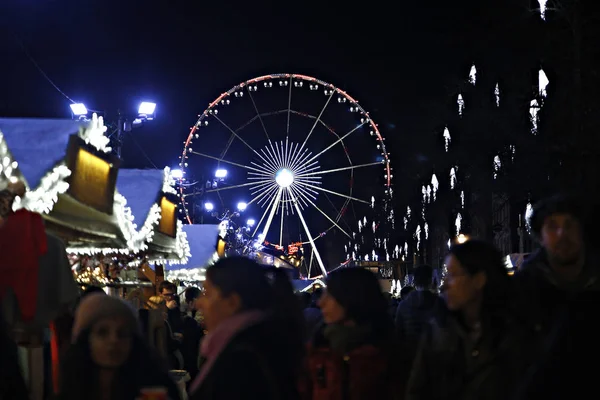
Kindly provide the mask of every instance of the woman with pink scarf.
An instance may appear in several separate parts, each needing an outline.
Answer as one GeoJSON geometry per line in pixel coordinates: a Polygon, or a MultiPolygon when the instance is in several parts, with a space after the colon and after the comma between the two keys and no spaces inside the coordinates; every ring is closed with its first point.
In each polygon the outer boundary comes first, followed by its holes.
{"type": "Polygon", "coordinates": [[[231,399],[292,400],[298,398],[296,378],[303,357],[303,323],[300,305],[294,295],[290,281],[284,271],[276,269],[267,269],[246,258],[230,257],[221,260],[207,269],[203,292],[198,302],[208,332],[200,346],[200,370],[189,390],[191,400],[216,399],[231,399]]]}

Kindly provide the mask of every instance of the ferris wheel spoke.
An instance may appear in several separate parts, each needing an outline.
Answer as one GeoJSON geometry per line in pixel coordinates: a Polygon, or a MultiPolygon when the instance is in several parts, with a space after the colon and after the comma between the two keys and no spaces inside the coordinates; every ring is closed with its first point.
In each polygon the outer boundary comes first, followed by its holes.
{"type": "Polygon", "coordinates": [[[279,157],[278,154],[279,153],[275,150],[277,149],[277,144],[275,143],[274,145],[270,140],[269,142],[269,146],[273,155],[272,158],[276,164],[277,164],[281,165],[282,161],[279,157]]]}
{"type": "Polygon", "coordinates": [[[316,197],[320,194],[317,191],[307,186],[303,185],[299,183],[299,184],[295,186],[300,190],[310,193],[311,196],[316,199],[316,197]]]}
{"type": "MultiPolygon", "coordinates": [[[[320,255],[309,230],[301,210],[296,199],[295,198],[292,191],[292,193],[289,193],[294,207],[296,210],[310,243],[318,263],[324,276],[327,276],[327,271],[324,265],[320,255]]],[[[289,192],[292,190],[288,188],[289,192]]]]}
{"type": "Polygon", "coordinates": [[[303,182],[299,182],[298,184],[303,186],[312,188],[318,191],[323,191],[341,197],[366,204],[370,204],[370,202],[350,196],[340,193],[327,189],[303,182]]]}
{"type": "Polygon", "coordinates": [[[275,184],[273,187],[271,187],[263,192],[262,194],[257,196],[257,205],[263,208],[267,203],[273,197],[276,192],[279,186],[275,184]]]}
{"type": "Polygon", "coordinates": [[[302,165],[303,160],[307,159],[312,153],[307,151],[309,150],[305,148],[303,152],[300,147],[296,153],[295,158],[293,161],[290,170],[295,170],[298,166],[302,165]]]}
{"type": "Polygon", "coordinates": [[[279,188],[276,195],[267,220],[263,229],[262,234],[263,242],[266,238],[266,236],[273,220],[275,213],[278,208],[282,193],[283,189],[284,188],[279,188]]]}
{"type": "Polygon", "coordinates": [[[327,107],[335,92],[336,91],[332,91],[326,102],[319,115],[315,121],[311,129],[305,139],[301,147],[302,149],[305,146],[308,140],[312,134],[315,128],[319,122],[322,115],[327,107]]]}
{"type": "Polygon", "coordinates": [[[274,167],[269,165],[261,165],[251,161],[250,164],[251,164],[257,168],[262,170],[265,171],[265,174],[272,173],[276,172],[275,171],[274,167]]]}
{"type": "Polygon", "coordinates": [[[261,149],[261,153],[268,159],[270,160],[269,164],[267,165],[275,171],[276,169],[276,160],[269,150],[268,146],[267,148],[263,149],[261,149]]]}
{"type": "MultiPolygon", "coordinates": [[[[252,239],[255,237],[263,221],[270,209],[272,204],[275,202],[276,197],[274,196],[270,198],[269,202],[269,206],[266,207],[253,233],[252,234],[252,239]]],[[[263,240],[264,242],[264,237],[263,240]]]]}
{"type": "MultiPolygon", "coordinates": [[[[335,221],[315,204],[314,201],[307,197],[300,191],[297,192],[301,197],[305,197],[305,200],[309,203],[336,227],[343,233],[348,237],[351,239],[351,235],[347,233],[344,229],[339,226],[336,221],[335,221]]],[[[292,192],[296,192],[296,189],[292,189],[292,192]]]]}
{"type": "Polygon", "coordinates": [[[268,180],[265,180],[261,181],[255,181],[237,185],[227,186],[222,187],[214,189],[206,190],[205,193],[218,192],[226,190],[236,189],[238,188],[250,186],[257,186],[262,183],[269,183],[272,181],[268,180]]]}
{"type": "Polygon", "coordinates": [[[268,141],[270,141],[270,137],[269,136],[265,125],[261,115],[258,109],[255,101],[253,98],[252,93],[249,89],[249,86],[246,86],[247,92],[248,93],[251,100],[254,108],[262,127],[268,141]]]}
{"type": "Polygon", "coordinates": [[[194,151],[190,151],[191,154],[193,154],[225,163],[243,168],[261,173],[265,172],[264,171],[253,167],[241,164],[221,158],[198,152],[194,151]]]}
{"type": "Polygon", "coordinates": [[[341,137],[340,137],[334,142],[330,145],[320,152],[318,153],[309,160],[306,162],[310,162],[316,159],[342,141],[354,132],[358,130],[360,128],[366,124],[363,122],[351,130],[341,137]]]}
{"type": "Polygon", "coordinates": [[[299,168],[296,172],[296,176],[300,176],[305,174],[305,173],[313,171],[320,169],[320,166],[317,161],[316,161],[311,164],[304,165],[299,168]]]}
{"type": "Polygon", "coordinates": [[[289,146],[289,141],[288,137],[286,137],[285,144],[285,151],[284,166],[288,168],[289,168],[290,164],[291,146],[289,146]]]}
{"type": "Polygon", "coordinates": [[[348,170],[352,170],[376,165],[381,165],[381,162],[375,162],[371,163],[357,165],[354,165],[346,167],[333,169],[329,170],[323,170],[314,172],[310,172],[298,175],[300,176],[298,177],[304,177],[316,175],[320,175],[330,173],[348,170]]]}
{"type": "Polygon", "coordinates": [[[287,195],[287,191],[283,191],[282,194],[282,201],[280,201],[280,226],[279,245],[283,247],[283,241],[284,221],[284,217],[285,213],[284,212],[284,208],[286,205],[287,195]]]}
{"type": "Polygon", "coordinates": [[[258,152],[251,146],[242,138],[237,133],[237,132],[230,127],[224,122],[215,114],[212,114],[215,119],[216,119],[227,129],[239,140],[247,147],[253,152],[261,158],[264,162],[268,164],[269,162],[258,152]]]}
{"type": "Polygon", "coordinates": [[[290,77],[289,82],[288,104],[287,113],[286,137],[289,137],[290,123],[291,110],[292,92],[292,77],[290,77]]]}

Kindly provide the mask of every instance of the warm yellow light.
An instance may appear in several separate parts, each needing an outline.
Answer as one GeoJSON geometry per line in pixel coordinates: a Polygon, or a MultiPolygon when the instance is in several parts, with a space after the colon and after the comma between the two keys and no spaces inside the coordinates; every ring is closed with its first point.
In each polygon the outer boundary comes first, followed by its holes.
{"type": "Polygon", "coordinates": [[[462,244],[468,241],[469,239],[469,237],[463,234],[461,234],[457,236],[456,240],[458,244],[462,244]]]}
{"type": "Polygon", "coordinates": [[[70,194],[80,202],[98,210],[102,210],[105,206],[109,188],[108,181],[111,169],[111,165],[106,161],[83,149],[78,150],[74,174],[71,178],[70,187],[70,194]]]}

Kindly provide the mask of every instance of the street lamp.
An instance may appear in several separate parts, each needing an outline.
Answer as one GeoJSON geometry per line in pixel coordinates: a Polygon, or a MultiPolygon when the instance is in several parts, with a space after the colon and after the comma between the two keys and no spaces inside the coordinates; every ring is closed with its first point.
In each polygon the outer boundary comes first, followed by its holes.
{"type": "Polygon", "coordinates": [[[205,210],[209,211],[213,211],[214,210],[214,206],[213,203],[209,202],[206,202],[204,205],[205,210]]]}
{"type": "Polygon", "coordinates": [[[249,219],[247,220],[247,224],[249,227],[253,227],[255,224],[255,220],[253,219],[249,219]]]}
{"type": "Polygon", "coordinates": [[[215,177],[221,179],[223,179],[227,177],[227,173],[228,173],[226,169],[217,169],[215,172],[215,177]]]}
{"type": "Polygon", "coordinates": [[[237,207],[238,211],[242,211],[242,212],[246,210],[247,206],[247,203],[243,202],[239,202],[237,205],[237,207]]]}

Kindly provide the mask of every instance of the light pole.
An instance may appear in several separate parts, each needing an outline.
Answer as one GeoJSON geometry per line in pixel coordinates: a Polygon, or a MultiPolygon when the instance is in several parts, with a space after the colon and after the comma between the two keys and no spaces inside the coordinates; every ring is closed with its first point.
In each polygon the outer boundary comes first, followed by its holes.
{"type": "MultiPolygon", "coordinates": [[[[121,158],[123,139],[124,133],[129,132],[135,128],[142,126],[144,122],[154,120],[156,113],[156,103],[145,101],[140,103],[138,109],[138,113],[134,116],[130,116],[123,114],[120,109],[117,112],[117,119],[116,128],[111,135],[116,133],[115,146],[113,146],[118,157],[121,158]]],[[[71,103],[70,107],[72,114],[72,118],[81,121],[87,121],[89,112],[95,110],[90,110],[82,103],[71,103]]]]}

